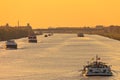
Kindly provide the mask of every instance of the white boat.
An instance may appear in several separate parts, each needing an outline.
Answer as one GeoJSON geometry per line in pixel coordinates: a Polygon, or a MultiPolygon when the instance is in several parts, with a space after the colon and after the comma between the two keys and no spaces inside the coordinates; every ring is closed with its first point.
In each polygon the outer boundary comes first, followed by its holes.
{"type": "Polygon", "coordinates": [[[17,49],[17,43],[13,40],[9,40],[7,41],[6,41],[5,45],[6,49],[17,49]]]}
{"type": "Polygon", "coordinates": [[[29,36],[28,37],[28,41],[31,42],[37,43],[37,39],[36,35],[31,35],[29,36]]]}
{"type": "Polygon", "coordinates": [[[88,63],[85,67],[84,65],[84,68],[82,72],[84,75],[89,76],[112,76],[113,74],[111,70],[111,66],[106,64],[106,63],[100,61],[100,59],[97,55],[96,57],[96,60],[91,62],[92,63],[88,63]]]}

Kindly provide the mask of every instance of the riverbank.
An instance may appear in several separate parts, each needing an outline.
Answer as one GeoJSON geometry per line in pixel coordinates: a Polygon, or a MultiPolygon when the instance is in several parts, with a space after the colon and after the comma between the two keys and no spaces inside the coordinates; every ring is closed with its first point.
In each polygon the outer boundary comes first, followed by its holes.
{"type": "Polygon", "coordinates": [[[113,39],[120,40],[120,26],[116,26],[112,25],[107,27],[100,25],[99,25],[95,27],[59,27],[55,28],[41,29],[35,29],[34,31],[46,33],[52,32],[53,33],[75,33],[78,34],[76,33],[90,34],[96,34],[111,38],[113,39]]]}
{"type": "Polygon", "coordinates": [[[100,33],[99,35],[103,36],[114,39],[119,40],[120,40],[120,34],[114,33],[100,33]]]}
{"type": "Polygon", "coordinates": [[[0,26],[0,41],[3,41],[11,39],[16,39],[24,37],[26,37],[30,34],[33,34],[34,33],[31,26],[28,24],[26,25],[28,26],[17,26],[13,27],[8,25],[7,23],[6,26],[0,26]]]}

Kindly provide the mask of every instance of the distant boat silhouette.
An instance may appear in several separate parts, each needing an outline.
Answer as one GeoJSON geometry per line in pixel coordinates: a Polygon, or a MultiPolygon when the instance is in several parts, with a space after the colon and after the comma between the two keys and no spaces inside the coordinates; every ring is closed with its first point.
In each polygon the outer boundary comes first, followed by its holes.
{"type": "Polygon", "coordinates": [[[36,35],[29,35],[28,37],[28,41],[31,43],[37,43],[37,39],[36,35]]]}
{"type": "Polygon", "coordinates": [[[80,37],[84,37],[84,34],[82,33],[78,33],[77,36],[80,37]]]}
{"type": "Polygon", "coordinates": [[[46,35],[45,33],[44,37],[48,37],[47,33],[46,35]]]}
{"type": "Polygon", "coordinates": [[[6,49],[17,49],[17,43],[13,40],[9,40],[7,41],[6,41],[5,45],[6,49]]]}

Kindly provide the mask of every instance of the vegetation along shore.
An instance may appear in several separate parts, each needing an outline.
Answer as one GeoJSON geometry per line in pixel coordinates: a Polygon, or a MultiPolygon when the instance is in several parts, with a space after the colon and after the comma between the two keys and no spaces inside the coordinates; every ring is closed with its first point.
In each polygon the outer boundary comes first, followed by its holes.
{"type": "Polygon", "coordinates": [[[42,33],[40,32],[45,33],[50,33],[48,32],[57,33],[78,33],[81,32],[79,33],[90,34],[96,34],[111,38],[113,39],[120,40],[120,26],[117,26],[113,25],[109,26],[105,27],[107,26],[98,25],[95,27],[61,27],[51,28],[51,27],[47,29],[34,29],[34,31],[38,32],[42,33]]]}
{"type": "Polygon", "coordinates": [[[0,26],[0,41],[8,40],[11,39],[15,39],[19,38],[26,37],[30,34],[34,34],[33,33],[32,27],[28,24],[25,26],[14,26],[14,27],[9,25],[9,24],[4,25],[6,26],[0,26]]]}

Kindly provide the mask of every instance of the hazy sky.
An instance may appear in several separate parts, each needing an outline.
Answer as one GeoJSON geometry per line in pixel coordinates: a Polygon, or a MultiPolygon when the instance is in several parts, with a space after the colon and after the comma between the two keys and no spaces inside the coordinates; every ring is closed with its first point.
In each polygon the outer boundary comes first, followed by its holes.
{"type": "Polygon", "coordinates": [[[18,19],[21,25],[26,25],[26,23],[30,23],[33,27],[34,28],[43,28],[51,26],[56,26],[54,27],[61,26],[94,26],[99,24],[106,25],[120,25],[120,0],[1,0],[0,3],[0,25],[4,25],[4,24],[8,23],[13,26],[17,25],[18,19]]]}

